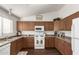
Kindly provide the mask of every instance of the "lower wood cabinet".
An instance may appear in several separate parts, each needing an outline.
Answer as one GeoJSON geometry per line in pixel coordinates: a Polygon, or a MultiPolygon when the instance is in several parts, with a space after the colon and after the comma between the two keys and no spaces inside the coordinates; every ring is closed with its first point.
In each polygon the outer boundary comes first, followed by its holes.
{"type": "Polygon", "coordinates": [[[22,38],[24,39],[23,42],[23,48],[34,48],[34,37],[24,37],[26,38],[22,38]]]}
{"type": "MultiPolygon", "coordinates": [[[[45,37],[45,48],[54,48],[54,47],[60,52],[62,53],[60,54],[67,55],[71,55],[72,54],[71,45],[71,44],[65,41],[63,40],[65,39],[62,39],[54,37],[45,37]]],[[[15,55],[23,48],[34,48],[34,37],[23,37],[25,38],[21,38],[16,40],[12,42],[11,41],[10,52],[11,55],[15,55]]]]}
{"type": "Polygon", "coordinates": [[[16,55],[22,48],[34,48],[34,37],[24,37],[26,38],[21,38],[16,40],[12,42],[11,41],[11,46],[10,49],[11,47],[10,52],[11,50],[10,54],[12,55],[16,55]]]}
{"type": "Polygon", "coordinates": [[[11,41],[10,52],[11,55],[16,55],[22,48],[23,47],[22,44],[23,46],[22,40],[24,39],[21,38],[16,40],[12,42],[11,41]]]}
{"type": "Polygon", "coordinates": [[[70,43],[66,42],[64,42],[64,45],[65,49],[64,49],[65,51],[65,55],[71,55],[72,54],[71,45],[70,43]]]}
{"type": "Polygon", "coordinates": [[[66,55],[72,55],[71,44],[61,39],[57,38],[55,38],[55,46],[56,48],[61,54],[66,55]]]}
{"type": "Polygon", "coordinates": [[[54,46],[55,41],[54,43],[54,37],[45,37],[45,48],[53,48],[54,46]]]}

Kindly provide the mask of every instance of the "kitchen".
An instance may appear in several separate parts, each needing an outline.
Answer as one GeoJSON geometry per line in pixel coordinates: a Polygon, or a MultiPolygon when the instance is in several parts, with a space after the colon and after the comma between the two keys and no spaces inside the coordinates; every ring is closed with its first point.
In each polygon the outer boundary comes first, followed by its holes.
{"type": "MultiPolygon", "coordinates": [[[[73,45],[76,45],[75,40],[73,44],[72,43],[72,42],[74,39],[75,34],[76,36],[77,34],[76,38],[78,35],[77,33],[76,35],[74,31],[77,31],[78,33],[78,30],[76,30],[73,31],[74,28],[73,29],[74,24],[73,26],[74,21],[75,23],[77,22],[72,20],[77,19],[78,22],[79,12],[79,7],[78,7],[79,5],[77,4],[73,5],[75,4],[68,5],[70,4],[50,4],[42,5],[44,4],[39,5],[41,4],[36,5],[28,4],[17,4],[19,5],[15,4],[9,4],[11,5],[6,4],[2,4],[1,6],[0,4],[0,13],[1,11],[0,17],[1,15],[0,19],[0,23],[1,21],[0,26],[0,55],[73,55],[78,54],[77,51],[76,52],[74,48],[71,47],[75,47],[76,48],[76,46],[73,45]],[[11,21],[12,20],[14,21],[11,21]],[[73,34],[74,32],[74,35],[73,34]]],[[[75,27],[77,29],[76,26],[75,27]]],[[[78,51],[79,49],[77,49],[78,51]]],[[[78,45],[77,47],[78,48],[78,45]]]]}

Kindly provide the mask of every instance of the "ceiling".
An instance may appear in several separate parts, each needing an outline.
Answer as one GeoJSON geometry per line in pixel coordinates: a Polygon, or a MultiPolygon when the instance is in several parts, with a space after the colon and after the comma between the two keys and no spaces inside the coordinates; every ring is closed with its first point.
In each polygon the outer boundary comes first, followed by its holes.
{"type": "Polygon", "coordinates": [[[25,17],[35,15],[42,14],[50,12],[54,12],[59,10],[65,5],[63,4],[1,4],[0,6],[7,10],[12,9],[12,13],[19,17],[25,17]]]}

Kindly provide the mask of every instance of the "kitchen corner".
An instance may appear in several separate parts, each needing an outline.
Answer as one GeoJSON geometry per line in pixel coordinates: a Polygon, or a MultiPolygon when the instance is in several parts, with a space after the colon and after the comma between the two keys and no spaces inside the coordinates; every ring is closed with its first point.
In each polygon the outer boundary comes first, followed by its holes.
{"type": "MultiPolygon", "coordinates": [[[[7,44],[10,44],[11,45],[11,43],[18,40],[22,40],[21,42],[18,42],[24,44],[24,41],[23,40],[28,40],[28,39],[32,39],[33,40],[33,42],[32,41],[30,43],[34,43],[34,36],[36,36],[34,35],[34,31],[31,31],[32,32],[28,31],[29,32],[29,34],[27,34],[27,30],[26,33],[24,32],[24,33],[23,32],[21,36],[16,36],[17,37],[7,38],[6,40],[0,40],[0,47],[7,45],[7,44]],[[31,34],[31,33],[33,33],[31,34]],[[23,42],[22,41],[23,41],[23,42]]],[[[48,40],[52,39],[51,43],[53,42],[53,43],[51,47],[53,48],[53,47],[55,47],[56,44],[56,41],[57,39],[62,40],[66,42],[71,46],[71,38],[70,37],[59,37],[59,36],[55,36],[53,31],[45,31],[45,41],[46,43],[45,43],[46,48],[48,48],[49,46],[46,46],[48,42],[48,40]]],[[[30,45],[29,49],[31,47],[31,48],[34,48],[34,46],[33,46],[34,44],[30,45]]],[[[27,45],[25,44],[26,46],[21,46],[21,48],[26,48],[27,45]]],[[[17,53],[12,53],[12,54],[17,54],[18,53],[18,50],[17,53]]],[[[51,45],[51,44],[48,44],[51,45]]],[[[49,42],[50,43],[50,41],[49,42]]],[[[58,49],[58,47],[57,48],[58,49]]],[[[58,43],[57,43],[58,44],[58,43]]],[[[62,46],[62,45],[61,45],[62,46]]],[[[10,50],[10,49],[9,50],[10,50]]],[[[10,52],[11,53],[11,52],[10,52]]]]}

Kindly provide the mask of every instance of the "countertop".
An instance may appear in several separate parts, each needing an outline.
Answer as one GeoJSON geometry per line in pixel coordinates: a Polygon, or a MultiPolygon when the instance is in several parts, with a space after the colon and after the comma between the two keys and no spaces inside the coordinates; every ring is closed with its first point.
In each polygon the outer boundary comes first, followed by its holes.
{"type": "MultiPolygon", "coordinates": [[[[18,36],[14,37],[4,40],[0,40],[0,47],[12,42],[18,39],[25,37],[34,37],[34,35],[27,36],[25,35],[21,35],[23,36],[18,36]]],[[[44,37],[55,37],[63,40],[69,43],[71,43],[71,38],[67,37],[59,37],[52,35],[47,35],[44,37]]]]}
{"type": "Polygon", "coordinates": [[[69,43],[71,43],[71,37],[55,37],[57,38],[65,41],[69,43]]]}
{"type": "Polygon", "coordinates": [[[5,39],[1,40],[0,41],[0,47],[12,42],[23,37],[24,36],[17,36],[19,37],[14,37],[9,39],[3,40],[5,39]]]}

